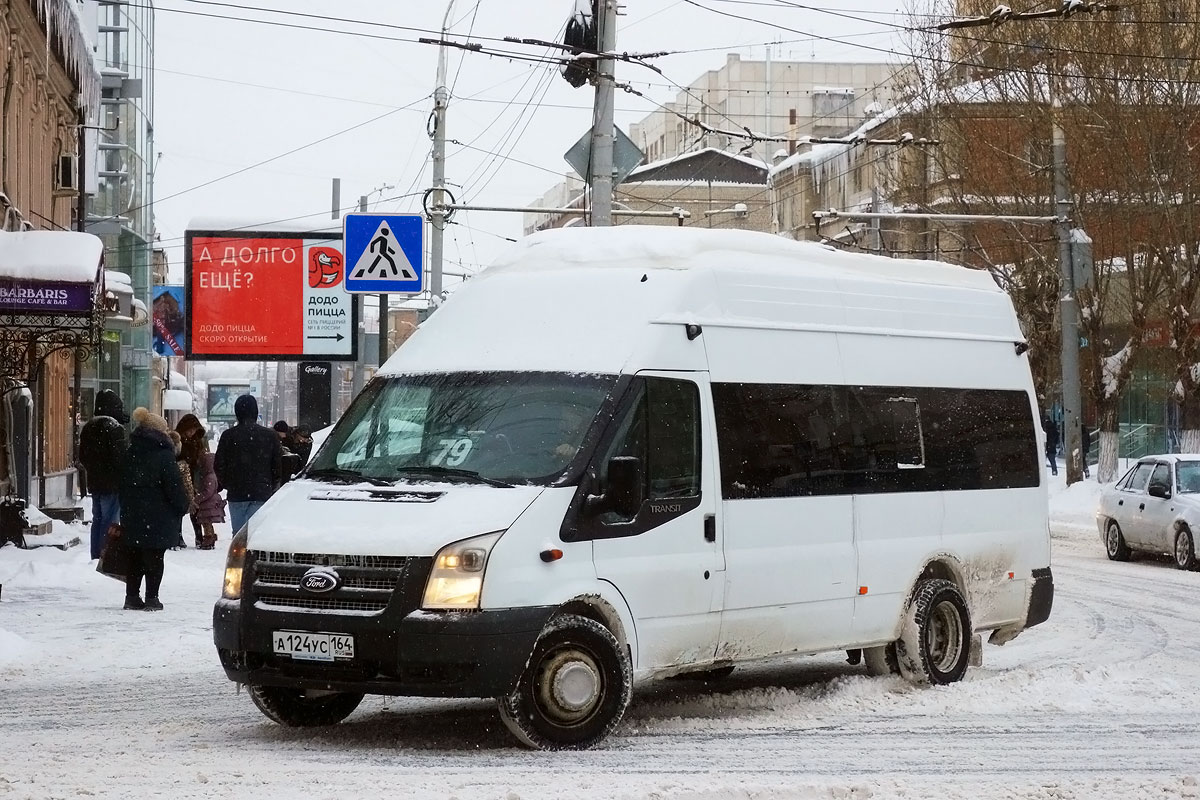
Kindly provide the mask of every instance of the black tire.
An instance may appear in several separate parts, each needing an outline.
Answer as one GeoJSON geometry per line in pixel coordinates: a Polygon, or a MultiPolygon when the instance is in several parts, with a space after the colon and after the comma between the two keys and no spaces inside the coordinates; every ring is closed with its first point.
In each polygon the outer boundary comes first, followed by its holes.
{"type": "Polygon", "coordinates": [[[1119,526],[1115,520],[1110,520],[1106,528],[1105,545],[1108,558],[1113,561],[1128,561],[1130,557],[1130,551],[1124,539],[1119,526]]]}
{"type": "Polygon", "coordinates": [[[531,748],[545,750],[572,750],[589,748],[606,738],[618,725],[632,697],[632,668],[627,655],[613,634],[597,621],[577,615],[565,614],[551,620],[542,632],[513,693],[497,700],[503,723],[521,743],[531,748]],[[574,693],[569,698],[564,691],[574,693]]]}
{"type": "Polygon", "coordinates": [[[1195,550],[1195,543],[1189,528],[1181,526],[1175,536],[1174,558],[1176,566],[1182,570],[1192,571],[1197,568],[1197,560],[1195,550]]]}
{"type": "Polygon", "coordinates": [[[890,643],[886,645],[863,649],[863,657],[868,673],[873,676],[901,675],[895,643],[890,643]]]}
{"type": "Polygon", "coordinates": [[[901,637],[896,642],[897,663],[901,674],[911,682],[921,684],[945,685],[961,680],[968,666],[972,631],[969,611],[965,600],[954,583],[941,579],[927,579],[919,582],[905,614],[901,637]]]}
{"type": "Polygon", "coordinates": [[[290,727],[314,727],[332,725],[342,721],[354,711],[365,697],[362,693],[323,693],[318,696],[306,697],[303,690],[279,687],[253,685],[248,688],[250,696],[255,705],[263,714],[276,723],[290,727]]]}
{"type": "Polygon", "coordinates": [[[719,667],[692,671],[677,674],[672,676],[668,680],[716,681],[719,681],[729,677],[736,669],[734,665],[727,665],[719,667]]]}

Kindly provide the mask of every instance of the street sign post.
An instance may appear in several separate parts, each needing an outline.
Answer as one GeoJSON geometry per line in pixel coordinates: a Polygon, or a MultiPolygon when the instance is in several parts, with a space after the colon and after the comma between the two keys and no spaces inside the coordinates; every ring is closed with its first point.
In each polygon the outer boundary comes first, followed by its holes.
{"type": "MultiPolygon", "coordinates": [[[[644,154],[628,136],[621,131],[619,127],[614,127],[613,160],[613,187],[619,184],[644,161],[644,154]]],[[[590,129],[564,154],[564,159],[584,180],[588,180],[588,169],[592,133],[590,129]]]]}
{"type": "Polygon", "coordinates": [[[345,285],[347,291],[353,293],[419,294],[423,289],[424,219],[420,214],[389,214],[352,213],[344,216],[344,234],[346,274],[345,285]]]}

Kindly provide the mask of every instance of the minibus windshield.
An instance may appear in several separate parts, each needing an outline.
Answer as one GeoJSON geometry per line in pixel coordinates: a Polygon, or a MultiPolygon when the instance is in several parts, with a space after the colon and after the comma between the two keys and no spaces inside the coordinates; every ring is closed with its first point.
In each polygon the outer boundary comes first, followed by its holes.
{"type": "Polygon", "coordinates": [[[493,485],[549,484],[570,466],[609,391],[616,384],[616,376],[560,373],[462,372],[379,378],[371,382],[346,413],[305,472],[310,478],[334,482],[423,481],[469,482],[493,485]]]}

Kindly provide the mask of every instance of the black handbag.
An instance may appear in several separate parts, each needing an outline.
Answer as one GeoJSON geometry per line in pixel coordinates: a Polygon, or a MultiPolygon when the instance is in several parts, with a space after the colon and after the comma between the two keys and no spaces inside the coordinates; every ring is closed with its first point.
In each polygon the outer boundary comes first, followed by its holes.
{"type": "Polygon", "coordinates": [[[115,523],[110,526],[106,536],[105,544],[97,564],[97,572],[117,580],[124,582],[130,569],[130,553],[125,544],[120,524],[115,523]]]}

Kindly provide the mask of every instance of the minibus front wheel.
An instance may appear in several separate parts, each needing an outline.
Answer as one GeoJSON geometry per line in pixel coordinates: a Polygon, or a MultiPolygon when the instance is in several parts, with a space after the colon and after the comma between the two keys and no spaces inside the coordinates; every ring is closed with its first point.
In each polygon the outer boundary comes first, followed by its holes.
{"type": "Polygon", "coordinates": [[[563,614],[551,620],[541,634],[514,691],[497,701],[501,717],[507,728],[526,746],[544,750],[585,749],[603,740],[617,727],[632,696],[632,668],[628,657],[612,632],[594,620],[574,614],[563,614]]]}

